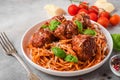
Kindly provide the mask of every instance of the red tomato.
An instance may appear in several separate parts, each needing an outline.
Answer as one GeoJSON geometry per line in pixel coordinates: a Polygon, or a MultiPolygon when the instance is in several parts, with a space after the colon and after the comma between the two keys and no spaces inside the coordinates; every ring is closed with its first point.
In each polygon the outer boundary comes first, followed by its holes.
{"type": "MultiPolygon", "coordinates": [[[[120,17],[118,18],[120,19],[120,17]]],[[[120,20],[119,21],[120,24],[120,20]]]]}
{"type": "Polygon", "coordinates": [[[98,7],[94,6],[91,6],[89,9],[89,13],[94,13],[98,14],[99,10],[98,7]]]}
{"type": "Polygon", "coordinates": [[[82,13],[83,12],[87,14],[88,14],[88,10],[84,9],[80,9],[78,12],[78,14],[82,13]]]}
{"type": "Polygon", "coordinates": [[[106,11],[104,11],[100,13],[100,17],[105,17],[109,19],[110,17],[110,13],[106,11]]]}
{"type": "Polygon", "coordinates": [[[72,16],[76,15],[78,13],[79,9],[80,8],[75,5],[76,4],[71,4],[68,8],[68,13],[72,16]]]}
{"type": "Polygon", "coordinates": [[[116,14],[115,14],[111,17],[110,18],[110,23],[114,26],[120,23],[120,16],[116,14]]]}
{"type": "Polygon", "coordinates": [[[84,1],[79,3],[82,4],[87,4],[88,6],[88,2],[84,1]]]}
{"type": "Polygon", "coordinates": [[[79,8],[82,9],[88,9],[88,3],[86,2],[82,2],[79,4],[79,8]]]}
{"type": "Polygon", "coordinates": [[[93,13],[90,13],[89,16],[91,20],[96,21],[97,21],[98,17],[97,14],[93,13]]]}
{"type": "MultiPolygon", "coordinates": [[[[120,19],[120,17],[118,18],[120,19]]],[[[119,21],[120,24],[120,20],[119,21]]]]}
{"type": "Polygon", "coordinates": [[[105,17],[102,17],[98,18],[97,22],[106,28],[107,28],[109,24],[109,20],[105,17]]]}

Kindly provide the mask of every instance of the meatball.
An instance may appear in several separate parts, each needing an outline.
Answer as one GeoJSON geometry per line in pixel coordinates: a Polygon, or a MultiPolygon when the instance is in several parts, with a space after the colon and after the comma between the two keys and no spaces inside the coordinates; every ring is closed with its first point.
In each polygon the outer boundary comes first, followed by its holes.
{"type": "Polygon", "coordinates": [[[76,20],[80,21],[83,25],[83,29],[84,27],[86,30],[86,28],[91,26],[91,24],[90,19],[88,15],[84,13],[82,13],[80,14],[75,15],[72,19],[74,23],[75,19],[76,20]]]}
{"type": "Polygon", "coordinates": [[[73,38],[71,37],[78,34],[77,26],[74,25],[72,21],[68,20],[66,21],[58,26],[58,27],[54,32],[55,37],[56,37],[62,40],[64,39],[68,39],[73,38]]]}
{"type": "Polygon", "coordinates": [[[52,20],[56,20],[62,23],[66,21],[66,18],[63,16],[57,16],[53,17],[50,21],[52,20]]]}
{"type": "Polygon", "coordinates": [[[33,37],[32,38],[32,45],[35,47],[41,47],[45,45],[46,43],[50,43],[50,42],[54,41],[55,38],[53,34],[47,29],[40,28],[40,30],[38,32],[34,33],[33,37]]]}
{"type": "Polygon", "coordinates": [[[90,58],[95,55],[96,49],[95,37],[94,39],[92,36],[84,35],[79,34],[79,35],[73,37],[72,39],[72,43],[73,49],[76,53],[79,59],[84,61],[90,58]]]}

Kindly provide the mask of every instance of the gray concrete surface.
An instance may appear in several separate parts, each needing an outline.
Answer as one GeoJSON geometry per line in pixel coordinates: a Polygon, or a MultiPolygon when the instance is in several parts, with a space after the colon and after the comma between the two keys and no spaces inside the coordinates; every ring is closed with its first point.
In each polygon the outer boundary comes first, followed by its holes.
{"type": "MultiPolygon", "coordinates": [[[[120,80],[120,78],[119,78],[112,73],[108,65],[108,61],[101,67],[98,69],[92,72],[81,76],[69,77],[59,77],[50,75],[37,70],[30,65],[29,64],[25,59],[23,56],[22,52],[20,48],[20,45],[22,36],[27,29],[33,26],[41,21],[42,21],[49,18],[46,12],[43,8],[46,4],[53,4],[57,5],[61,7],[67,11],[67,7],[70,3],[69,0],[0,0],[0,32],[4,31],[5,32],[6,32],[12,42],[15,46],[18,52],[18,53],[28,65],[29,65],[33,72],[40,76],[45,80],[78,80],[81,78],[83,78],[85,80],[120,80]],[[101,76],[105,73],[108,75],[105,77],[101,76]],[[112,77],[111,79],[107,79],[110,77],[112,77]]],[[[4,55],[4,53],[1,47],[0,48],[0,80],[28,80],[27,78],[27,74],[23,67],[19,63],[16,59],[10,56],[4,55]]],[[[120,15],[120,0],[108,0],[108,1],[113,3],[114,6],[115,4],[116,10],[112,13],[116,13],[120,15]]],[[[112,28],[108,28],[108,31],[111,33],[120,33],[120,25],[116,25],[118,26],[112,28]]],[[[91,4],[97,0],[85,0],[87,1],[91,4]]],[[[116,52],[113,51],[112,55],[114,55],[116,52]]]]}

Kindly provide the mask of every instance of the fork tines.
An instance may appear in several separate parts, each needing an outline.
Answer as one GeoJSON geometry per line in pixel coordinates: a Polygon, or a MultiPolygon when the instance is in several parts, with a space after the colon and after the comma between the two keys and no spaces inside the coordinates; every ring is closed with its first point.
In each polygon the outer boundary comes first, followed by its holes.
{"type": "Polygon", "coordinates": [[[0,43],[2,47],[6,53],[11,53],[12,50],[15,50],[14,46],[12,44],[5,33],[6,32],[1,32],[0,35],[0,43]]]}

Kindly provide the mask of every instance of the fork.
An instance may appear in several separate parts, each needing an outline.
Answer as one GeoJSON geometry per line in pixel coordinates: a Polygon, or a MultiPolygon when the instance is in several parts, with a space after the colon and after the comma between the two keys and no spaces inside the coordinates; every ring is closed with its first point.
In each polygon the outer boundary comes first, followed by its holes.
{"type": "Polygon", "coordinates": [[[5,33],[6,32],[1,32],[0,35],[0,43],[3,49],[7,55],[10,55],[15,57],[22,65],[28,73],[28,76],[29,80],[44,80],[40,78],[30,70],[30,69],[24,62],[20,56],[18,55],[16,50],[12,43],[10,41],[5,33]]]}

